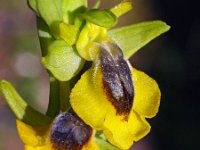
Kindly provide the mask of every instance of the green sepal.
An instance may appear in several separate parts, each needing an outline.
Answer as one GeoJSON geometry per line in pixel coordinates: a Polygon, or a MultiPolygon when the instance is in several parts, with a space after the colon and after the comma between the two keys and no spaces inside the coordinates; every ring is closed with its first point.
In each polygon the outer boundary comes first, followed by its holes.
{"type": "Polygon", "coordinates": [[[1,92],[4,96],[10,108],[13,112],[18,120],[20,120],[28,124],[33,126],[38,125],[46,125],[50,124],[52,120],[50,117],[46,116],[39,112],[34,109],[25,102],[17,92],[13,86],[7,81],[3,80],[0,80],[0,94],[1,92]]]}
{"type": "Polygon", "coordinates": [[[87,6],[87,0],[62,0],[62,8],[63,22],[65,22],[67,24],[74,24],[74,19],[76,15],[76,14],[81,13],[85,11],[87,6]]]}
{"type": "Polygon", "coordinates": [[[142,47],[161,34],[169,30],[171,28],[165,22],[159,21],[151,21],[149,22],[145,22],[127,26],[111,30],[108,32],[108,36],[118,44],[122,50],[126,58],[129,58],[135,53],[142,47]]]}
{"type": "Polygon", "coordinates": [[[95,24],[100,26],[102,27],[109,28],[113,26],[117,23],[117,17],[109,10],[102,10],[96,9],[92,9],[88,11],[83,14],[81,14],[82,17],[88,21],[95,24]]]}
{"type": "Polygon", "coordinates": [[[44,57],[42,58],[42,62],[45,67],[54,75],[54,77],[60,81],[68,81],[78,73],[82,67],[84,62],[79,56],[76,51],[74,47],[67,45],[65,41],[61,40],[57,40],[52,43],[51,44],[48,49],[48,54],[44,57]]]}
{"type": "Polygon", "coordinates": [[[95,141],[98,145],[100,150],[120,150],[118,148],[114,146],[102,139],[98,137],[95,137],[95,141]]]}

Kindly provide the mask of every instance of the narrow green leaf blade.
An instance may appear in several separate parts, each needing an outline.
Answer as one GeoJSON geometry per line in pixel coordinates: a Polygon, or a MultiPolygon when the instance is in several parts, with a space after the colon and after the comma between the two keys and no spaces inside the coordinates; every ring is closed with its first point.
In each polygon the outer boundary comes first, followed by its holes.
{"type": "Polygon", "coordinates": [[[62,40],[55,40],[50,46],[48,50],[48,54],[44,57],[43,56],[42,62],[45,67],[53,74],[55,78],[61,81],[67,81],[69,80],[77,74],[82,67],[83,63],[84,63],[83,61],[78,55],[73,47],[68,45],[62,40]]]}
{"type": "Polygon", "coordinates": [[[17,118],[18,119],[30,125],[46,125],[51,123],[52,119],[42,114],[31,107],[25,102],[17,92],[13,86],[7,81],[3,80],[0,80],[0,94],[1,92],[4,96],[8,104],[13,112],[17,118]]]}
{"type": "Polygon", "coordinates": [[[124,54],[126,58],[129,58],[135,53],[142,47],[144,46],[152,40],[163,33],[169,30],[171,28],[167,24],[161,21],[152,21],[148,22],[145,22],[127,26],[111,30],[108,33],[109,37],[112,39],[121,47],[124,54]]]}
{"type": "Polygon", "coordinates": [[[92,9],[88,11],[81,16],[90,22],[103,27],[108,28],[112,27],[113,26],[117,23],[117,17],[109,10],[102,10],[96,9],[92,9]]]}

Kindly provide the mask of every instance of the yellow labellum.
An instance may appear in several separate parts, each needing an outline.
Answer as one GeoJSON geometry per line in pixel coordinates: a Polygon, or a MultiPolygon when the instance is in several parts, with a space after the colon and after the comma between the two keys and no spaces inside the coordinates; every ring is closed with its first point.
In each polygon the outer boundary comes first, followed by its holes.
{"type": "Polygon", "coordinates": [[[100,68],[96,66],[90,69],[84,73],[73,89],[70,97],[70,101],[73,109],[79,116],[79,117],[92,127],[98,130],[103,130],[106,137],[111,143],[115,145],[121,149],[128,149],[132,145],[134,141],[137,141],[144,137],[150,130],[150,126],[146,120],[145,117],[149,118],[155,116],[158,110],[160,102],[160,91],[157,84],[154,80],[144,73],[136,69],[131,67],[134,89],[135,87],[135,95],[132,109],[128,117],[128,121],[124,120],[124,116],[118,115],[115,108],[112,104],[108,99],[104,90],[102,80],[102,73],[100,68]]]}
{"type": "MultiPolygon", "coordinates": [[[[22,122],[18,120],[16,122],[18,132],[21,139],[24,144],[24,146],[25,150],[57,150],[55,146],[54,148],[52,142],[51,144],[50,135],[50,126],[46,126],[42,127],[41,126],[37,127],[33,127],[22,122]]],[[[94,141],[94,134],[93,134],[87,143],[85,143],[81,149],[82,150],[99,150],[98,146],[97,145],[94,141]]]]}

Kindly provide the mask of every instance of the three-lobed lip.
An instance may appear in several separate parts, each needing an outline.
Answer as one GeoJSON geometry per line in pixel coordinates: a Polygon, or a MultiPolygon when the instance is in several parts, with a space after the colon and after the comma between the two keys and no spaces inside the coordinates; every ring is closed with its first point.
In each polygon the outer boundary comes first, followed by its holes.
{"type": "Polygon", "coordinates": [[[117,111],[117,114],[123,114],[128,115],[131,110],[133,104],[134,94],[134,87],[131,72],[127,61],[124,59],[123,54],[120,48],[114,43],[110,43],[104,42],[102,47],[101,45],[100,49],[99,56],[101,66],[101,70],[103,75],[103,83],[106,94],[108,97],[109,101],[113,104],[117,111]]]}

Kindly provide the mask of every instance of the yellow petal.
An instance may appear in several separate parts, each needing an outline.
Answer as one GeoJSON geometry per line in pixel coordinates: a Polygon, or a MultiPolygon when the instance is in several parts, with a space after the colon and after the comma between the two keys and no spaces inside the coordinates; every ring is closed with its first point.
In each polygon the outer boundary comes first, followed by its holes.
{"type": "Polygon", "coordinates": [[[104,133],[108,140],[114,145],[120,148],[121,149],[129,149],[134,142],[135,141],[137,141],[143,137],[150,131],[150,127],[148,123],[143,119],[132,111],[129,116],[129,117],[128,121],[125,121],[123,116],[116,115],[116,111],[112,108],[108,109],[111,110],[107,113],[106,118],[104,124],[104,133]]]}
{"type": "Polygon", "coordinates": [[[155,80],[154,80],[150,77],[144,73],[133,68],[132,67],[133,82],[134,82],[135,94],[133,105],[134,110],[139,114],[145,117],[150,118],[154,117],[157,114],[160,103],[160,98],[161,94],[158,86],[155,80]]]}
{"type": "Polygon", "coordinates": [[[93,134],[90,138],[90,140],[86,143],[84,145],[81,150],[99,150],[99,148],[97,144],[95,143],[94,139],[95,133],[93,133],[93,134]]]}
{"type": "Polygon", "coordinates": [[[128,125],[129,131],[131,135],[134,140],[134,141],[138,141],[139,140],[148,134],[151,128],[149,124],[144,117],[138,115],[136,112],[132,111],[129,116],[128,125]]]}
{"type": "MultiPolygon", "coordinates": [[[[49,131],[48,127],[33,127],[22,122],[18,120],[16,121],[17,127],[17,128],[19,135],[21,139],[25,145],[25,149],[32,150],[30,149],[36,148],[34,149],[39,148],[42,150],[41,148],[51,147],[48,136],[49,131]]],[[[47,149],[50,150],[52,149],[47,149]]]]}
{"type": "Polygon", "coordinates": [[[112,107],[106,116],[106,118],[104,124],[104,133],[109,142],[110,142],[114,145],[120,148],[121,149],[129,149],[133,142],[133,138],[132,140],[131,135],[128,128],[128,124],[126,120],[125,122],[123,119],[124,118],[120,116],[116,116],[116,114],[114,110],[112,107]]]}
{"type": "Polygon", "coordinates": [[[106,95],[104,94],[102,82],[102,74],[101,74],[99,69],[92,68],[87,71],[83,74],[81,78],[76,84],[71,93],[70,98],[70,102],[73,109],[84,122],[97,130],[102,129],[104,120],[108,105],[111,105],[106,98],[106,95]]]}
{"type": "MultiPolygon", "coordinates": [[[[25,145],[25,150],[55,150],[52,145],[52,144],[49,139],[49,131],[48,127],[33,127],[26,124],[18,120],[16,121],[17,125],[17,128],[21,139],[25,145]]],[[[94,141],[94,134],[95,136],[94,132],[93,134],[90,138],[88,142],[84,144],[81,150],[99,150],[98,146],[94,141]]]]}
{"type": "Polygon", "coordinates": [[[92,142],[87,143],[86,146],[85,144],[81,150],[99,150],[99,148],[96,143],[92,142]]]}
{"type": "Polygon", "coordinates": [[[25,150],[54,150],[51,145],[52,144],[46,144],[48,145],[38,146],[33,146],[25,145],[25,150]]]}

